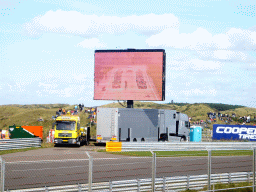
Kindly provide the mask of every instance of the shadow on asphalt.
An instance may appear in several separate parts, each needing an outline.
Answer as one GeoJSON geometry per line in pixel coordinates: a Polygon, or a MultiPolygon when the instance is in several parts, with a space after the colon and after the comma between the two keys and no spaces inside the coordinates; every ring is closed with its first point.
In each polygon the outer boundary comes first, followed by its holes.
{"type": "Polygon", "coordinates": [[[106,144],[104,143],[94,143],[95,146],[106,146],[106,144]]]}

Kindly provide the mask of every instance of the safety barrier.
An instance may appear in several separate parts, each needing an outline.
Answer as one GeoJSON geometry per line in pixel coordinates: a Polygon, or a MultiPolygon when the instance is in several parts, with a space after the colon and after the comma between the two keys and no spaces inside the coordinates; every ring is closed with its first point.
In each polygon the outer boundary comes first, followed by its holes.
{"type": "Polygon", "coordinates": [[[157,157],[155,152],[151,151],[152,157],[125,157],[108,156],[109,154],[104,158],[96,152],[74,153],[69,153],[59,154],[53,159],[54,155],[26,156],[3,156],[0,159],[0,167],[1,171],[0,186],[0,191],[19,191],[23,192],[34,191],[121,191],[168,191],[173,190],[178,191],[186,189],[198,189],[207,188],[208,192],[217,183],[248,182],[249,187],[253,187],[255,192],[256,147],[251,152],[254,154],[232,158],[212,157],[212,151],[208,149],[208,157],[182,157],[178,158],[166,155],[157,157]]]}
{"type": "Polygon", "coordinates": [[[1,139],[0,142],[0,150],[6,150],[19,149],[26,148],[37,147],[41,147],[41,138],[24,138],[20,139],[1,139]]]}
{"type": "Polygon", "coordinates": [[[193,142],[177,142],[179,143],[171,142],[157,142],[153,143],[141,142],[107,142],[106,145],[106,151],[110,152],[113,151],[179,151],[200,150],[244,150],[249,149],[249,150],[255,147],[256,147],[256,142],[197,142],[199,143],[193,142]]]}
{"type": "MultiPolygon", "coordinates": [[[[172,190],[179,191],[187,189],[193,190],[198,190],[202,189],[207,186],[207,182],[208,176],[206,175],[190,175],[186,176],[179,176],[171,177],[155,178],[155,191],[167,191],[172,190]]],[[[137,179],[129,180],[113,181],[98,183],[93,183],[91,187],[91,191],[101,191],[105,190],[114,191],[150,191],[152,186],[152,181],[151,177],[146,179],[137,179]]],[[[233,173],[211,174],[211,181],[212,185],[222,183],[251,182],[253,178],[252,172],[236,172],[238,173],[233,173]]],[[[89,191],[89,187],[88,184],[78,184],[76,185],[69,185],[50,187],[46,187],[29,189],[11,190],[11,192],[25,192],[46,191],[54,191],[58,192],[75,191],[89,191]]],[[[246,187],[252,187],[251,185],[246,187]]]]}

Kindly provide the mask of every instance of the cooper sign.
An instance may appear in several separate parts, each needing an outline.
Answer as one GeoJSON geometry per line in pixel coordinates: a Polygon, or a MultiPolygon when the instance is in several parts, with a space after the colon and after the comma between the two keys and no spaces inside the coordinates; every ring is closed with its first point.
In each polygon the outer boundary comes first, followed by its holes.
{"type": "Polygon", "coordinates": [[[256,127],[252,126],[238,125],[226,125],[214,124],[213,127],[213,135],[212,139],[221,140],[221,139],[230,140],[245,140],[256,141],[256,127]]]}

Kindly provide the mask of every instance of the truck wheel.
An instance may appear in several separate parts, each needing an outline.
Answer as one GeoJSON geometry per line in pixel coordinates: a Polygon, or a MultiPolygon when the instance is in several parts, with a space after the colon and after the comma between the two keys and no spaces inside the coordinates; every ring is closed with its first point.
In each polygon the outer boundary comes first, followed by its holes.
{"type": "Polygon", "coordinates": [[[187,140],[186,139],[185,137],[181,137],[180,141],[182,142],[187,140]]]}

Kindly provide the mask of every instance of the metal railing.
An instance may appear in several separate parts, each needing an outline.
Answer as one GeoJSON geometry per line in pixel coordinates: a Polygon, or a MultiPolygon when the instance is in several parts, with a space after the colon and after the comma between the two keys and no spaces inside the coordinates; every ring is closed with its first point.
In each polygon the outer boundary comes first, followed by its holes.
{"type": "Polygon", "coordinates": [[[41,147],[41,138],[24,138],[20,139],[1,139],[0,142],[0,150],[6,150],[19,149],[26,148],[37,147],[41,147]]]}
{"type": "MultiPolygon", "coordinates": [[[[196,158],[191,164],[186,164],[187,159],[181,158],[173,162],[174,157],[157,157],[155,152],[152,152],[152,157],[147,157],[133,158],[129,157],[115,158],[93,158],[94,152],[89,152],[78,154],[63,154],[63,156],[58,155],[58,159],[50,160],[51,155],[42,157],[26,156],[22,157],[22,161],[17,161],[17,159],[9,157],[1,158],[0,161],[1,168],[0,189],[2,192],[6,190],[15,192],[56,191],[101,191],[105,190],[110,191],[167,191],[173,190],[178,191],[189,189],[201,190],[206,187],[207,191],[211,191],[212,186],[218,183],[223,183],[246,182],[251,183],[250,187],[255,188],[255,162],[256,148],[253,148],[253,156],[246,159],[231,158],[238,163],[229,167],[230,159],[223,158],[222,163],[219,157],[217,158],[211,156],[212,151],[208,149],[208,157],[196,158]],[[238,172],[234,171],[230,173],[224,172],[216,173],[216,170],[231,168],[235,171],[238,165],[243,168],[238,172]],[[192,170],[195,173],[202,170],[205,174],[191,174],[192,170]],[[180,169],[185,169],[181,171],[186,175],[174,175],[179,173],[180,169]],[[40,187],[38,181],[43,181],[40,187]],[[226,163],[227,167],[220,167],[226,163]],[[177,166],[179,171],[174,172],[177,166]],[[57,172],[51,172],[53,168],[57,172]],[[12,184],[16,182],[15,188],[12,184]],[[70,156],[73,159],[66,159],[70,156]],[[70,164],[72,162],[76,163],[74,165],[70,164]],[[48,183],[46,188],[44,183],[48,183]],[[178,165],[179,161],[182,164],[178,165]],[[171,176],[172,172],[175,174],[171,176]],[[22,187],[17,188],[18,185],[22,187]],[[246,163],[243,165],[239,164],[246,163]]],[[[252,148],[249,144],[247,150],[252,148]]]]}
{"type": "Polygon", "coordinates": [[[256,147],[256,143],[254,142],[177,142],[179,143],[171,142],[160,142],[156,143],[138,142],[123,142],[122,144],[121,151],[180,151],[201,150],[250,150],[256,147]]]}
{"type": "MultiPolygon", "coordinates": [[[[142,179],[123,180],[117,181],[113,181],[97,183],[93,183],[91,186],[88,184],[84,184],[68,185],[49,187],[44,187],[28,189],[10,190],[8,191],[13,192],[26,192],[49,191],[63,192],[70,191],[100,191],[104,190],[115,191],[169,191],[171,190],[180,191],[188,189],[193,190],[201,190],[207,185],[208,181],[208,175],[189,175],[185,176],[167,177],[159,178],[155,178],[154,190],[152,190],[152,178],[142,179]]],[[[231,173],[213,174],[211,175],[212,179],[211,181],[212,185],[223,183],[227,184],[241,182],[246,182],[250,183],[253,179],[253,172],[238,172],[236,173],[231,173]]],[[[245,186],[248,187],[253,187],[251,186],[245,186]]]]}

